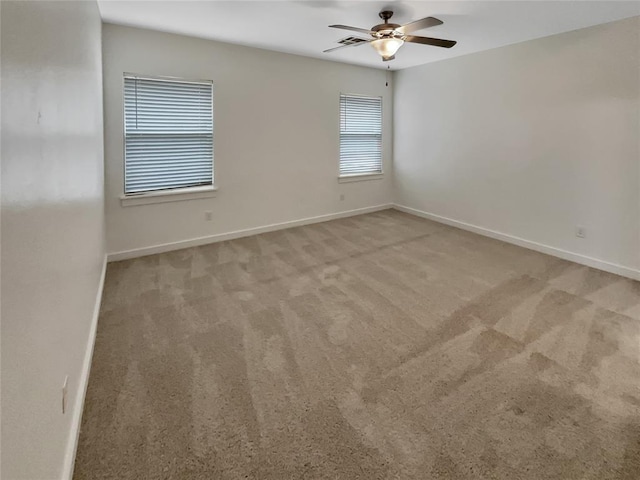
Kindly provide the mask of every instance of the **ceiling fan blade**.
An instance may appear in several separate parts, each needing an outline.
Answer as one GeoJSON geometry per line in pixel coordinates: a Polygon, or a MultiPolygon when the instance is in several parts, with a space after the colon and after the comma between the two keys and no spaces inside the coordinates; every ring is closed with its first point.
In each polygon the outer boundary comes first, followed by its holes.
{"type": "Polygon", "coordinates": [[[331,25],[328,27],[332,28],[336,28],[346,30],[354,31],[366,34],[371,34],[369,35],[376,33],[369,30],[356,27],[354,27],[343,25],[331,25]]]}
{"type": "Polygon", "coordinates": [[[422,44],[441,47],[446,48],[450,48],[456,45],[456,41],[441,39],[418,36],[408,35],[403,39],[407,42],[422,44]]]}
{"type": "Polygon", "coordinates": [[[427,17],[422,19],[411,22],[400,27],[395,29],[404,34],[406,34],[423,29],[443,24],[442,20],[432,17],[427,17]]]}
{"type": "Polygon", "coordinates": [[[331,48],[323,51],[323,53],[327,53],[338,49],[357,46],[364,44],[370,43],[372,40],[367,40],[361,39],[364,41],[346,45],[341,45],[337,47],[331,48]]]}

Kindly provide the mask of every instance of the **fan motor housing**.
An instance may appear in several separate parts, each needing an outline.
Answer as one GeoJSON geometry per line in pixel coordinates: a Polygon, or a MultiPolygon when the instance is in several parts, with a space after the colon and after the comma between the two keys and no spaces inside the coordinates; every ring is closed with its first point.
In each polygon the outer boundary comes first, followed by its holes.
{"type": "Polygon", "coordinates": [[[401,27],[402,26],[398,24],[388,23],[383,23],[385,24],[380,24],[375,26],[371,28],[371,31],[377,32],[387,30],[391,31],[396,29],[397,28],[401,27]]]}

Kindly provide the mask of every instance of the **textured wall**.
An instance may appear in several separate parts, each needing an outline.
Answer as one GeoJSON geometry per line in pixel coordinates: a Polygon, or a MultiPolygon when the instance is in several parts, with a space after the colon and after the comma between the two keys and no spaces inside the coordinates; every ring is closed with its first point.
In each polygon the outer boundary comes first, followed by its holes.
{"type": "Polygon", "coordinates": [[[105,24],[103,30],[105,110],[106,211],[109,252],[117,252],[294,220],[391,202],[392,97],[391,86],[385,87],[386,75],[383,71],[158,32],[105,24]],[[212,80],[214,85],[214,143],[215,183],[219,188],[218,197],[151,205],[122,207],[119,198],[123,191],[122,72],[212,80]],[[339,136],[339,96],[340,92],[383,96],[384,135],[383,139],[385,179],[345,184],[338,184],[339,136]],[[205,221],[205,211],[213,212],[213,221],[205,221]]]}
{"type": "Polygon", "coordinates": [[[394,147],[395,200],[402,205],[632,269],[640,268],[640,204],[639,111],[640,21],[637,17],[397,72],[395,84],[394,147]],[[586,238],[577,238],[574,231],[577,224],[586,228],[586,238]]]}
{"type": "Polygon", "coordinates": [[[1,223],[2,337],[1,342],[2,388],[2,454],[1,477],[5,479],[55,479],[63,474],[65,458],[76,439],[72,421],[82,406],[76,404],[81,374],[104,256],[103,155],[101,50],[101,24],[96,2],[3,2],[1,6],[2,142],[2,216],[1,223]],[[65,375],[69,376],[67,414],[61,413],[62,387],[65,375]]]}

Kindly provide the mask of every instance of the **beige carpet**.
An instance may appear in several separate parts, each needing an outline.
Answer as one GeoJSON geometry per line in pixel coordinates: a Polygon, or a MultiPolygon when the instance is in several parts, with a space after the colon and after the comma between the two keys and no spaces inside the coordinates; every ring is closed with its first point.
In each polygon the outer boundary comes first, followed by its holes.
{"type": "Polygon", "coordinates": [[[371,214],[116,263],[109,265],[76,463],[75,479],[510,479],[640,479],[640,283],[390,210],[371,214]]]}

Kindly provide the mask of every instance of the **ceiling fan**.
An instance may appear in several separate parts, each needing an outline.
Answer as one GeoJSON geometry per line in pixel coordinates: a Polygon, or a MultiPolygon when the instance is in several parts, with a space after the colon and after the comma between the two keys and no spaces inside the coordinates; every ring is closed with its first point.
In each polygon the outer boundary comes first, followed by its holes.
{"type": "Polygon", "coordinates": [[[371,27],[369,30],[365,29],[343,25],[331,25],[328,27],[353,31],[370,35],[372,39],[365,39],[356,37],[352,37],[341,41],[342,45],[324,51],[323,53],[329,52],[342,48],[355,46],[366,43],[371,44],[376,51],[381,55],[383,61],[388,61],[393,60],[398,49],[406,42],[449,48],[453,47],[457,42],[455,41],[410,35],[409,34],[418,30],[443,24],[442,20],[432,17],[428,17],[402,25],[391,23],[387,23],[394,13],[392,11],[384,10],[379,13],[384,23],[371,27]]]}

